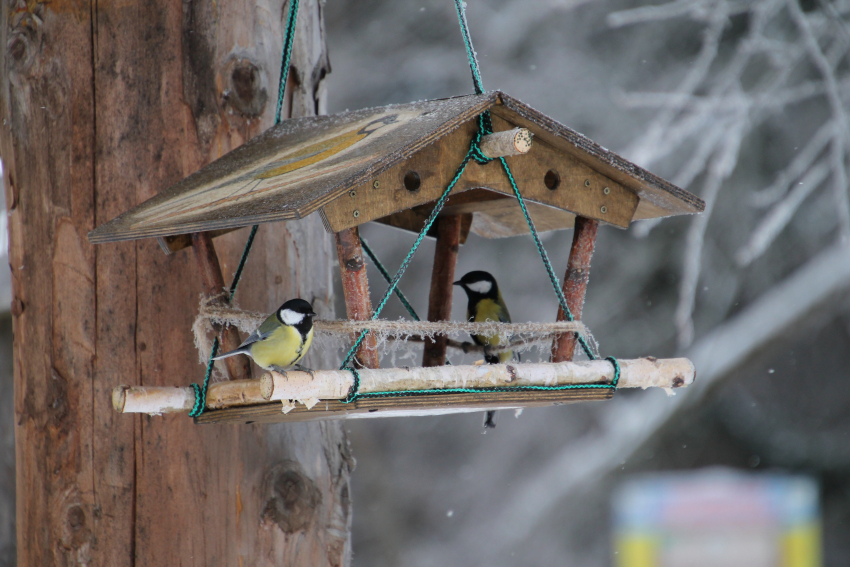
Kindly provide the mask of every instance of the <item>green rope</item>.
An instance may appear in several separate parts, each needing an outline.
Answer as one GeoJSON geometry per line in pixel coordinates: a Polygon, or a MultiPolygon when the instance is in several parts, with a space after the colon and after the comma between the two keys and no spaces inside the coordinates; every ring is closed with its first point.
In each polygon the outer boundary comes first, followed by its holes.
{"type": "Polygon", "coordinates": [[[282,109],[286,85],[290,68],[291,55],[296,27],[297,13],[299,4],[299,0],[290,0],[290,7],[284,35],[283,46],[283,50],[279,80],[278,101],[277,99],[275,118],[275,125],[279,124],[281,120],[282,109]]]}
{"type": "MultiPolygon", "coordinates": [[[[376,268],[388,284],[392,284],[392,278],[388,272],[368,245],[366,241],[361,236],[360,238],[361,246],[368,256],[372,261],[376,268]]],[[[397,286],[394,290],[395,294],[411,316],[416,321],[422,321],[401,290],[397,286]]]]}
{"type": "MultiPolygon", "coordinates": [[[[507,175],[531,233],[539,254],[541,258],[566,319],[571,322],[575,320],[568,306],[559,281],[553,269],[547,253],[541,242],[532,219],[528,211],[508,164],[504,158],[499,158],[504,170],[507,175]]],[[[583,350],[590,360],[595,360],[597,357],[589,346],[585,338],[578,331],[576,335],[583,350]]]]}
{"type": "MultiPolygon", "coordinates": [[[[472,150],[470,149],[465,156],[451,181],[436,204],[410,250],[389,285],[372,316],[370,320],[376,320],[396,288],[399,281],[408,267],[415,253],[442,209],[450,193],[460,178],[471,158],[472,150]]],[[[346,369],[368,333],[364,328],[346,355],[339,369],[346,369]]],[[[479,131],[473,140],[473,144],[477,144],[481,136],[479,131]]]]}
{"type": "MultiPolygon", "coordinates": [[[[583,384],[556,386],[536,386],[481,388],[461,388],[426,390],[413,390],[394,392],[381,392],[361,394],[359,391],[360,379],[358,371],[348,365],[368,332],[364,329],[347,354],[340,369],[349,369],[354,377],[354,383],[343,403],[351,403],[362,397],[385,397],[426,395],[430,394],[516,391],[546,391],[576,389],[605,388],[616,389],[620,374],[620,366],[614,357],[605,358],[614,365],[615,370],[614,379],[610,385],[583,384]]],[[[439,213],[449,193],[459,179],[470,159],[474,160],[482,165],[494,160],[480,152],[479,144],[481,137],[492,132],[492,126],[489,110],[478,116],[478,129],[467,153],[455,176],[443,194],[393,280],[389,280],[385,270],[379,269],[391,283],[371,320],[376,319],[410,262],[413,255],[439,213]]],[[[567,321],[575,321],[569,308],[557,277],[508,164],[504,158],[499,158],[520,206],[546,271],[567,321]]],[[[469,31],[463,0],[455,0],[460,27],[465,46],[476,94],[483,94],[484,90],[477,59],[469,31]]],[[[592,360],[598,359],[581,333],[575,334],[586,355],[592,360]]],[[[365,246],[371,258],[379,265],[375,258],[365,246]]]]}
{"type": "MultiPolygon", "coordinates": [[[[282,105],[290,66],[292,48],[293,44],[298,6],[299,0],[291,0],[290,8],[284,36],[281,69],[278,98],[275,116],[275,125],[280,124],[281,120],[282,105]]],[[[217,336],[213,343],[202,386],[191,383],[195,396],[195,402],[188,416],[193,417],[199,417],[205,410],[206,396],[215,362],[213,358],[217,355],[220,344],[217,336]]],[[[228,292],[228,300],[232,301],[241,277],[255,238],[259,225],[253,225],[228,292]]]]}
{"type": "MultiPolygon", "coordinates": [[[[560,305],[568,321],[573,322],[574,318],[568,306],[557,277],[554,272],[547,254],[542,244],[508,164],[504,158],[499,158],[514,191],[543,263],[554,289],[560,305]]],[[[465,46],[476,94],[483,94],[484,90],[476,54],[469,31],[463,0],[455,0],[455,4],[462,36],[465,46]]],[[[492,127],[489,110],[479,115],[479,136],[488,134],[492,132],[492,127]]],[[[474,149],[469,150],[473,153],[473,157],[480,165],[494,161],[483,154],[475,142],[474,149]]],[[[586,355],[592,360],[596,359],[586,340],[580,333],[576,333],[579,342],[586,355]]]]}
{"type": "Polygon", "coordinates": [[[465,13],[465,2],[462,0],[455,0],[455,4],[461,31],[466,50],[475,90],[475,94],[479,95],[484,93],[483,81],[482,81],[476,54],[472,42],[465,13]]]}
{"type": "Polygon", "coordinates": [[[358,371],[352,367],[347,368],[353,375],[354,383],[343,403],[347,404],[363,398],[410,397],[417,396],[439,394],[469,393],[512,392],[535,391],[558,391],[588,389],[610,389],[613,393],[617,388],[621,372],[619,363],[615,357],[605,357],[607,361],[611,362],[614,368],[614,375],[611,384],[571,384],[555,386],[530,385],[524,386],[443,388],[426,390],[409,390],[382,392],[375,392],[359,393],[360,376],[358,371]]]}
{"type": "MultiPolygon", "coordinates": [[[[390,275],[383,265],[368,245],[361,235],[360,241],[363,248],[378,270],[387,283],[391,283],[392,279],[390,275]]],[[[421,319],[400,289],[396,286],[394,292],[411,316],[416,321],[421,321],[421,319]]],[[[447,357],[445,365],[453,365],[447,357]]]]}

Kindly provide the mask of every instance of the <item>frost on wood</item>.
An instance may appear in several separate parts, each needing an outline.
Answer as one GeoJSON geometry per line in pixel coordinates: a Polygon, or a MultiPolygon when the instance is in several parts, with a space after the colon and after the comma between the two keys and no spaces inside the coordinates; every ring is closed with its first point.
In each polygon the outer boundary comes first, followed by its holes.
{"type": "MultiPolygon", "coordinates": [[[[469,334],[499,335],[504,347],[489,349],[488,352],[497,353],[506,350],[521,352],[537,349],[541,353],[548,350],[554,336],[565,333],[576,332],[585,337],[593,352],[598,354],[598,346],[593,336],[582,322],[512,323],[487,322],[475,323],[452,321],[437,322],[398,320],[351,321],[337,320],[314,320],[314,344],[325,352],[343,351],[351,346],[350,337],[355,336],[364,329],[369,329],[382,356],[391,355],[391,365],[396,365],[397,359],[404,360],[413,356],[413,348],[427,338],[434,339],[436,335],[455,336],[462,340],[448,340],[449,347],[467,352],[484,352],[484,348],[465,341],[469,334]]],[[[266,318],[267,314],[214,305],[202,297],[198,315],[193,325],[193,330],[200,363],[207,364],[212,343],[212,323],[233,325],[246,334],[253,332],[266,318]]]]}
{"type": "MultiPolygon", "coordinates": [[[[576,384],[612,384],[615,366],[607,359],[581,362],[525,364],[473,365],[360,370],[360,393],[450,389],[537,386],[558,386],[576,384]]],[[[353,373],[341,370],[320,370],[313,373],[294,371],[285,373],[267,372],[258,380],[231,381],[211,385],[206,398],[207,408],[213,409],[280,401],[291,409],[296,402],[312,408],[320,400],[342,400],[348,395],[354,384],[353,373]]],[[[672,389],[691,385],[695,378],[695,367],[686,358],[670,359],[641,358],[632,360],[620,360],[619,388],[659,388],[672,389]]],[[[121,387],[113,392],[114,408],[121,413],[159,413],[190,410],[195,397],[191,388],[121,387]]]]}
{"type": "MultiPolygon", "coordinates": [[[[804,205],[826,186],[831,189],[835,205],[825,222],[838,227],[840,239],[850,236],[850,199],[848,195],[847,157],[850,141],[846,104],[850,97],[850,70],[845,63],[850,45],[850,34],[845,19],[850,12],[850,2],[821,2],[804,12],[797,0],[757,0],[746,2],[731,0],[682,0],[611,13],[606,20],[612,28],[631,25],[660,26],[661,22],[688,19],[702,25],[701,48],[676,86],[666,93],[629,93],[620,95],[620,102],[628,107],[656,109],[655,119],[625,154],[646,168],[663,161],[677,165],[671,181],[685,188],[698,181],[703,189],[695,191],[706,201],[706,212],[689,226],[676,322],[681,347],[693,341],[693,318],[705,246],[718,238],[708,232],[719,199],[737,200],[741,206],[756,209],[749,214],[763,218],[744,226],[732,269],[747,266],[764,254],[804,205]],[[758,133],[780,117],[796,111],[800,105],[821,104],[824,108],[811,131],[793,132],[807,139],[796,150],[769,187],[728,187],[741,153],[758,133]],[[732,16],[747,22],[745,32],[730,33],[732,16]],[[680,159],[682,148],[688,148],[684,159],[680,159]],[[756,211],[768,207],[766,216],[756,211]]],[[[658,223],[654,220],[638,224],[635,233],[643,237],[658,223]]],[[[730,210],[724,203],[720,210],[730,210]]]]}

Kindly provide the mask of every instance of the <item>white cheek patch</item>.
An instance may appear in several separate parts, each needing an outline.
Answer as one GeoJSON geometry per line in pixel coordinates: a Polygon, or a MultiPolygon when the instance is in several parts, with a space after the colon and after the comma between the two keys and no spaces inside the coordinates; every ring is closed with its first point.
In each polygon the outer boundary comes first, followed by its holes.
{"type": "Polygon", "coordinates": [[[477,293],[482,294],[486,294],[490,291],[492,287],[492,283],[483,279],[482,281],[475,282],[467,285],[467,288],[477,293]]]}
{"type": "Polygon", "coordinates": [[[280,317],[283,322],[287,325],[296,325],[302,322],[305,316],[304,314],[296,312],[292,310],[288,309],[284,309],[280,311],[280,317]]]}

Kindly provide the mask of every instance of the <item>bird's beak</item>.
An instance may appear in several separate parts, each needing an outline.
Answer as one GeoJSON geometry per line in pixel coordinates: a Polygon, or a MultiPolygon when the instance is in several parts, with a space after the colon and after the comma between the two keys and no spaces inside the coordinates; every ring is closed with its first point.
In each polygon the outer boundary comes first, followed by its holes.
{"type": "Polygon", "coordinates": [[[456,281],[451,285],[456,285],[461,286],[463,285],[461,281],[456,281]]]}
{"type": "Polygon", "coordinates": [[[317,316],[318,314],[314,312],[311,309],[310,316],[317,316]]]}

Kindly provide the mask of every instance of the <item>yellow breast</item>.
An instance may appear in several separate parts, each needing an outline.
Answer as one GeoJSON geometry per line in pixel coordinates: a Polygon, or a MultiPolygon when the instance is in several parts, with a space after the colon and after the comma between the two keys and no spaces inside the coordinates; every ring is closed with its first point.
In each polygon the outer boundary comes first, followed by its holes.
{"type": "MultiPolygon", "coordinates": [[[[496,301],[489,299],[483,299],[476,305],[476,311],[473,322],[484,322],[488,321],[499,322],[501,309],[496,301]]],[[[499,334],[491,335],[477,335],[474,337],[479,344],[493,346],[500,346],[499,334]]],[[[511,360],[513,353],[509,351],[498,353],[499,360],[503,363],[511,360]]]]}
{"type": "Polygon", "coordinates": [[[267,370],[274,366],[286,368],[298,363],[306,354],[311,344],[313,336],[313,329],[309,331],[303,341],[301,335],[294,327],[286,326],[280,326],[265,339],[251,344],[251,356],[258,365],[267,370]]]}

